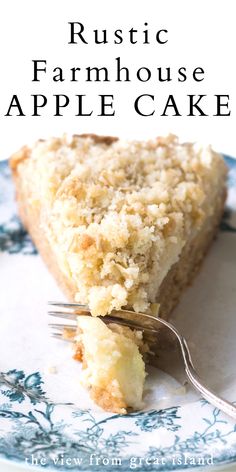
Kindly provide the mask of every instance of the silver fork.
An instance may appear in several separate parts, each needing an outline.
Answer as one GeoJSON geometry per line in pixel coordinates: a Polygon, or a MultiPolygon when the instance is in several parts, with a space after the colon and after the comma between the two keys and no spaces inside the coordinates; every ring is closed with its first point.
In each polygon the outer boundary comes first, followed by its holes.
{"type": "MultiPolygon", "coordinates": [[[[236,406],[216,394],[204,384],[196,371],[194,367],[186,340],[172,324],[161,318],[149,314],[139,313],[129,310],[123,310],[113,311],[108,315],[99,317],[104,323],[109,324],[114,323],[126,326],[132,329],[136,329],[143,332],[144,339],[151,347],[153,364],[158,365],[157,359],[161,360],[160,352],[163,351],[164,356],[169,352],[174,355],[176,361],[176,343],[180,353],[186,377],[193,387],[210,403],[221,410],[232,418],[236,419],[236,406]]],[[[74,324],[50,323],[50,326],[56,330],[52,334],[53,337],[64,340],[63,333],[64,329],[70,329],[76,333],[76,320],[79,315],[91,316],[88,306],[75,303],[48,302],[55,309],[48,311],[49,315],[56,317],[62,320],[67,319],[75,322],[74,324]]]]}

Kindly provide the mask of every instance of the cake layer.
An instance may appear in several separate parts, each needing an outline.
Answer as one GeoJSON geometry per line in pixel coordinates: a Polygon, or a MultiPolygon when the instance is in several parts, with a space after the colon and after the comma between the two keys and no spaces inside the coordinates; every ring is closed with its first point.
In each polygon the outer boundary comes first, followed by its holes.
{"type": "Polygon", "coordinates": [[[98,317],[78,316],[78,332],[75,339],[75,353],[74,358],[83,362],[83,368],[82,383],[90,388],[90,392],[92,397],[96,403],[106,410],[123,414],[127,412],[127,408],[140,409],[143,405],[142,399],[145,376],[145,365],[140,351],[142,350],[142,333],[137,331],[133,331],[127,327],[122,327],[118,325],[112,324],[108,326],[98,317]]]}

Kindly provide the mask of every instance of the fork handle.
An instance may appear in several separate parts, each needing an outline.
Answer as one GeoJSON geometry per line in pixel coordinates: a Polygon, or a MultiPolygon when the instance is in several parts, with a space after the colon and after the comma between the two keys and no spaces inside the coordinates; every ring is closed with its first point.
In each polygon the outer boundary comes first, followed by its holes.
{"type": "Polygon", "coordinates": [[[185,366],[185,371],[188,378],[190,382],[195,389],[200,392],[203,397],[213,405],[231,417],[231,418],[236,419],[236,406],[232,403],[231,403],[219,396],[215,394],[212,390],[205,386],[195,369],[193,364],[187,343],[184,337],[179,337],[180,344],[185,366]]]}

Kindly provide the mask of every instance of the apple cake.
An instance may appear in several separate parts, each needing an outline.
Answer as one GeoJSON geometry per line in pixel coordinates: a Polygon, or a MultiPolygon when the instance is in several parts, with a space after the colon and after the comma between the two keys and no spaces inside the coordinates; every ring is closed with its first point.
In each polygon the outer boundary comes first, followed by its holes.
{"type": "Polygon", "coordinates": [[[117,138],[92,135],[65,135],[60,138],[41,139],[31,147],[25,147],[11,157],[10,162],[15,183],[20,216],[46,263],[69,299],[88,305],[93,317],[78,317],[78,332],[75,340],[76,358],[83,359],[85,379],[96,402],[108,410],[123,412],[129,407],[137,408],[141,403],[145,372],[143,356],[144,345],[140,333],[112,325],[107,326],[98,318],[125,307],[140,312],[149,312],[154,304],[159,307],[158,316],[167,318],[178,301],[182,291],[189,284],[197,270],[217,230],[223,211],[226,193],[226,168],[223,158],[210,147],[192,143],[180,143],[177,137],[172,135],[147,141],[122,141],[117,138]]]}

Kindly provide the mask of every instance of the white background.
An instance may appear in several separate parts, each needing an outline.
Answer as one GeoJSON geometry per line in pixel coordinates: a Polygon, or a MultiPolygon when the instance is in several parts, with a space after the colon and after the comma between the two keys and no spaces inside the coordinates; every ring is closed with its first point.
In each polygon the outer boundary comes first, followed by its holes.
{"type": "Polygon", "coordinates": [[[0,76],[0,158],[4,159],[21,146],[38,138],[67,132],[72,133],[92,132],[139,139],[173,132],[180,135],[182,139],[197,140],[212,144],[217,150],[236,156],[235,133],[235,78],[236,72],[235,49],[235,17],[234,13],[235,1],[202,0],[194,1],[185,0],[145,1],[130,0],[115,2],[107,0],[93,1],[61,0],[42,0],[37,2],[28,0],[9,0],[1,5],[0,20],[1,67],[0,76]],[[133,81],[129,83],[85,83],[82,74],[80,82],[72,83],[67,80],[62,83],[53,83],[50,71],[57,66],[64,67],[66,78],[69,78],[69,67],[106,66],[114,69],[114,58],[120,56],[122,64],[130,68],[133,81]],[[160,117],[168,94],[173,94],[181,112],[187,114],[187,94],[207,94],[208,114],[215,113],[214,94],[230,94],[231,117],[160,117]],[[154,73],[151,81],[143,83],[135,79],[134,71],[142,66],[147,66],[155,72],[156,67],[172,67],[173,79],[171,83],[159,83],[154,73]],[[133,107],[134,98],[143,93],[154,94],[156,113],[151,117],[141,117],[136,114],[133,107]],[[89,44],[68,45],[69,37],[68,21],[81,21],[85,26],[89,44]],[[98,117],[99,109],[98,93],[114,94],[115,117],[98,117]],[[63,117],[54,117],[54,103],[53,95],[58,93],[70,95],[71,101],[63,117]],[[74,95],[83,93],[87,95],[86,108],[95,110],[91,117],[74,117],[76,106],[74,95]],[[41,74],[41,83],[32,83],[32,59],[47,59],[48,75],[41,74]],[[42,112],[43,117],[32,117],[32,100],[30,94],[45,94],[48,98],[48,104],[42,112]],[[13,94],[17,94],[27,117],[4,117],[13,94]],[[110,41],[108,45],[94,45],[92,32],[94,28],[108,30],[110,41]],[[168,44],[159,46],[154,39],[155,31],[163,28],[168,29],[168,44]],[[196,67],[203,67],[205,71],[205,80],[198,83],[191,78],[191,71],[196,67]],[[186,82],[178,83],[176,79],[176,71],[181,66],[186,68],[190,75],[186,82]],[[138,44],[132,46],[128,41],[128,30],[132,27],[139,30],[138,44]],[[120,45],[114,45],[112,32],[117,29],[123,29],[124,43],[120,45]],[[149,24],[151,45],[142,45],[144,22],[149,24]]]}

